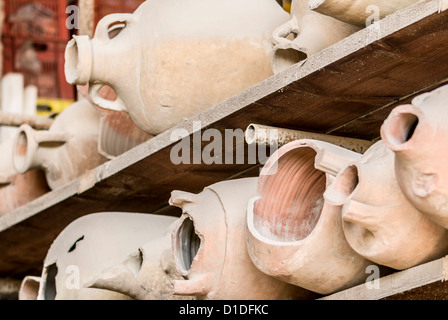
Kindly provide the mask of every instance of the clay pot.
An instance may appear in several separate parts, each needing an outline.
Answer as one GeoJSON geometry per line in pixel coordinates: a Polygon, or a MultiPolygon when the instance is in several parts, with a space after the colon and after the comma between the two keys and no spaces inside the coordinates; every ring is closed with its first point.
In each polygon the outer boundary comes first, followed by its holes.
{"type": "Polygon", "coordinates": [[[18,174],[13,165],[12,158],[12,140],[7,140],[0,145],[0,154],[4,155],[0,159],[0,216],[8,213],[19,207],[20,207],[41,196],[49,191],[44,174],[39,170],[32,170],[23,174],[18,174]]]}
{"type": "Polygon", "coordinates": [[[381,19],[397,11],[405,8],[419,1],[420,0],[363,0],[359,1],[347,0],[309,0],[309,7],[317,12],[360,27],[366,27],[367,21],[372,14],[378,14],[377,18],[381,19]]]}
{"type": "Polygon", "coordinates": [[[257,178],[248,178],[221,182],[207,187],[198,195],[178,191],[174,191],[169,203],[182,208],[183,214],[176,224],[172,236],[173,251],[175,263],[179,273],[186,279],[174,281],[174,293],[178,295],[194,296],[200,299],[216,300],[301,299],[315,297],[312,293],[278,280],[263,273],[256,269],[247,253],[244,230],[247,202],[256,193],[257,178]]]}
{"type": "Polygon", "coordinates": [[[316,12],[308,8],[308,0],[294,0],[292,3],[290,20],[278,28],[273,33],[273,39],[275,47],[272,52],[271,65],[275,74],[287,68],[330,46],[355,32],[359,30],[358,27],[348,24],[328,16],[316,12]]]}
{"type": "Polygon", "coordinates": [[[223,0],[152,0],[144,2],[133,14],[113,14],[105,17],[98,23],[93,40],[86,36],[76,36],[67,44],[65,72],[68,83],[83,85],[90,82],[90,96],[93,102],[103,108],[127,112],[138,127],[150,134],[158,134],[194,115],[240,92],[272,75],[269,56],[271,45],[272,31],[288,19],[288,15],[275,0],[223,0]],[[118,95],[114,101],[102,98],[98,93],[102,85],[110,85],[118,95]]]}
{"type": "MultiPolygon", "coordinates": [[[[51,246],[45,259],[38,299],[43,300],[113,300],[132,299],[128,296],[114,291],[87,287],[96,279],[96,277],[105,270],[120,263],[129,257],[130,253],[138,251],[139,247],[143,244],[163,236],[166,230],[177,218],[147,214],[125,213],[98,213],[85,216],[76,220],[70,224],[60,233],[51,246]]],[[[134,264],[130,263],[126,266],[131,270],[138,269],[140,260],[138,256],[134,264]]]]}
{"type": "Polygon", "coordinates": [[[361,159],[348,166],[338,174],[337,178],[325,193],[325,198],[332,204],[342,206],[343,229],[347,240],[354,250],[366,258],[376,263],[400,270],[442,257],[448,252],[448,232],[434,223],[410,204],[400,189],[396,178],[394,165],[395,157],[394,153],[387,148],[381,140],[368,150],[361,159]]]}
{"type": "Polygon", "coordinates": [[[366,267],[372,263],[355,252],[346,241],[342,228],[341,209],[337,206],[331,205],[324,199],[323,194],[341,168],[356,159],[360,159],[361,155],[325,142],[312,140],[298,140],[282,147],[271,156],[261,171],[258,185],[257,196],[249,201],[247,212],[247,228],[246,232],[248,253],[256,267],[263,272],[284,281],[321,294],[329,294],[359,284],[366,280],[366,267]]]}
{"type": "Polygon", "coordinates": [[[99,116],[94,107],[86,100],[82,100],[71,105],[59,115],[51,126],[49,130],[37,131],[33,129],[28,125],[22,125],[15,138],[13,150],[13,162],[16,169],[20,174],[33,169],[41,169],[45,171],[46,180],[51,189],[59,188],[77,178],[87,171],[104,163],[107,159],[98,153],[99,116]]]}
{"type": "Polygon", "coordinates": [[[448,156],[448,115],[446,110],[448,95],[448,86],[444,86],[436,90],[421,95],[413,99],[412,104],[396,107],[384,122],[381,129],[381,136],[385,143],[395,154],[395,169],[399,185],[404,194],[413,205],[435,222],[448,229],[448,167],[445,160],[448,156]]]}

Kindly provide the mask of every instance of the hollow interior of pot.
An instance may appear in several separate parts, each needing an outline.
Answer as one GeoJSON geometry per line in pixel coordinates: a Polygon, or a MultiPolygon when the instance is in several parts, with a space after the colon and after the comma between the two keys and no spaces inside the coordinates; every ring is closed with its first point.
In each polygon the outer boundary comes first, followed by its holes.
{"type": "Polygon", "coordinates": [[[71,40],[68,44],[66,49],[65,68],[65,72],[67,80],[70,83],[74,83],[77,79],[77,78],[79,71],[79,51],[77,42],[75,40],[71,40]]]}
{"type": "Polygon", "coordinates": [[[56,264],[51,264],[53,265],[48,266],[46,272],[47,273],[46,278],[46,283],[44,289],[44,299],[47,300],[55,300],[57,292],[56,287],[56,277],[58,273],[58,269],[56,264]]]}
{"type": "Polygon", "coordinates": [[[417,116],[411,113],[399,113],[398,115],[390,125],[388,129],[387,135],[390,142],[394,145],[399,146],[411,140],[415,132],[417,126],[419,122],[419,120],[417,116]]]}
{"type": "Polygon", "coordinates": [[[332,191],[332,195],[335,199],[340,201],[339,202],[343,203],[351,196],[358,186],[359,182],[359,176],[358,169],[354,164],[345,168],[337,177],[332,186],[333,190],[332,191]]]}
{"type": "Polygon", "coordinates": [[[20,131],[18,135],[17,142],[15,146],[13,151],[14,153],[14,163],[18,171],[22,172],[26,170],[27,153],[28,149],[28,138],[25,132],[24,131],[20,131]]]}
{"type": "Polygon", "coordinates": [[[256,201],[254,208],[254,226],[260,234],[272,240],[288,242],[303,240],[311,233],[319,221],[324,203],[323,194],[326,188],[326,180],[325,173],[314,167],[316,153],[312,148],[302,147],[290,151],[279,158],[277,164],[271,167],[270,171],[262,177],[259,191],[260,199],[256,201]]]}
{"type": "Polygon", "coordinates": [[[177,260],[181,264],[180,267],[185,271],[189,271],[193,263],[193,261],[199,250],[201,243],[201,241],[196,232],[193,221],[189,218],[186,218],[183,222],[178,231],[176,237],[177,247],[176,254],[178,255],[177,260]]]}

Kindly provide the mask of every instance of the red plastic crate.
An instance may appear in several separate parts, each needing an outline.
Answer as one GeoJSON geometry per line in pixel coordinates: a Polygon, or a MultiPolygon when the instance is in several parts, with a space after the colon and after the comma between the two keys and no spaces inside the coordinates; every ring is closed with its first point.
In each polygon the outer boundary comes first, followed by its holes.
{"type": "Polygon", "coordinates": [[[3,34],[15,37],[31,39],[38,39],[41,41],[68,41],[70,37],[70,32],[67,28],[65,23],[68,16],[66,9],[68,5],[67,0],[5,0],[4,6],[5,10],[5,20],[3,34]]]}
{"type": "MultiPolygon", "coordinates": [[[[71,37],[70,31],[66,27],[65,23],[68,16],[66,9],[69,4],[68,0],[5,0],[5,20],[2,39],[4,44],[3,73],[14,72],[21,72],[25,77],[25,85],[33,84],[37,86],[39,97],[71,100],[75,99],[75,87],[66,83],[64,71],[64,53],[66,44],[71,37]],[[46,48],[36,53],[41,67],[41,72],[37,74],[19,68],[15,63],[21,47],[27,41],[32,41],[34,46],[46,48]],[[29,12],[34,19],[26,19],[29,12]],[[17,19],[18,15],[22,19],[17,19]]],[[[113,13],[132,13],[146,0],[95,0],[95,24],[106,15],[113,13]]]]}
{"type": "Polygon", "coordinates": [[[19,72],[23,74],[25,79],[25,85],[37,85],[39,97],[71,100],[75,99],[75,88],[66,82],[64,72],[64,53],[66,45],[71,36],[70,31],[66,26],[67,15],[66,10],[68,4],[67,0],[4,0],[5,18],[2,37],[4,47],[3,52],[3,74],[10,72],[19,72]],[[35,53],[35,65],[40,66],[40,72],[34,72],[17,64],[22,47],[25,43],[29,43],[32,47],[37,49],[35,53]]]}
{"type": "MultiPolygon", "coordinates": [[[[19,72],[23,74],[25,79],[25,85],[36,85],[38,89],[38,97],[61,99],[74,100],[75,96],[75,87],[66,82],[64,71],[64,64],[65,62],[64,55],[66,43],[58,41],[37,42],[27,39],[13,37],[7,36],[3,36],[4,49],[3,52],[3,73],[15,72],[19,72]],[[18,65],[17,63],[22,47],[27,42],[31,44],[35,50],[38,65],[40,66],[40,72],[33,72],[28,68],[23,67],[24,64],[18,65]]],[[[36,62],[36,59],[31,60],[36,62]]]]}

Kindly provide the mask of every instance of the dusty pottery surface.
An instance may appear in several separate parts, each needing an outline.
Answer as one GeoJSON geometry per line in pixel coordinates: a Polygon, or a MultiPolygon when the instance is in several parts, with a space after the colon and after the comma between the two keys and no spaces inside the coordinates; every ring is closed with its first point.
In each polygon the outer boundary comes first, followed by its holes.
{"type": "Polygon", "coordinates": [[[48,130],[34,130],[28,125],[22,125],[15,139],[13,149],[13,162],[16,170],[21,174],[33,169],[40,169],[44,171],[48,185],[52,190],[60,187],[79,177],[84,173],[104,163],[107,159],[98,153],[99,116],[94,107],[86,100],[81,100],[71,105],[59,115],[48,130]]]}
{"type": "Polygon", "coordinates": [[[93,39],[86,36],[76,36],[67,44],[65,73],[68,83],[83,85],[90,82],[90,96],[93,102],[103,108],[127,112],[139,128],[150,134],[158,134],[194,115],[240,92],[272,75],[270,64],[271,38],[273,30],[286,21],[289,15],[273,0],[229,0],[225,1],[211,0],[153,0],[144,2],[133,14],[115,14],[104,17],[98,24],[93,39]],[[110,85],[118,95],[114,101],[103,98],[97,93],[103,85],[110,85]]]}
{"type": "Polygon", "coordinates": [[[366,23],[370,16],[377,13],[379,20],[397,11],[405,8],[421,0],[360,0],[356,1],[350,0],[309,0],[309,7],[318,12],[335,18],[342,21],[361,27],[366,27],[366,23]]]}
{"type": "MultiPolygon", "coordinates": [[[[125,213],[98,213],[85,216],[76,220],[70,224],[60,233],[51,246],[45,259],[38,299],[43,300],[112,300],[133,299],[129,296],[112,290],[89,288],[90,284],[105,270],[122,262],[129,258],[129,253],[138,252],[139,247],[143,244],[163,236],[165,231],[177,218],[147,214],[125,213]]],[[[130,262],[127,266],[131,271],[139,266],[130,262]]],[[[162,292],[159,297],[164,297],[162,292]]]]}
{"type": "Polygon", "coordinates": [[[448,168],[446,161],[448,154],[448,115],[446,111],[448,98],[448,86],[445,85],[433,91],[420,95],[413,99],[412,104],[396,107],[384,122],[381,129],[381,136],[387,146],[395,153],[395,169],[399,185],[405,195],[412,204],[431,219],[445,228],[448,228],[448,168]]]}
{"type": "Polygon", "coordinates": [[[0,144],[0,153],[3,157],[0,157],[0,216],[8,213],[21,206],[22,206],[48,192],[49,190],[45,177],[42,171],[38,170],[32,170],[23,174],[18,174],[13,165],[12,156],[13,145],[11,139],[10,139],[0,144]]]}
{"type": "MultiPolygon", "coordinates": [[[[134,147],[152,138],[154,136],[148,134],[136,126],[127,112],[110,110],[95,106],[100,116],[100,123],[98,143],[98,152],[110,160],[128,151],[134,147]]],[[[116,96],[115,92],[109,86],[105,86],[99,91],[99,95],[106,100],[115,100],[116,96]]],[[[88,96],[89,85],[77,86],[78,92],[80,93],[94,105],[88,96]]]]}
{"type": "Polygon", "coordinates": [[[150,241],[141,246],[138,250],[132,253],[121,263],[106,269],[97,276],[93,277],[93,281],[85,285],[90,288],[105,289],[121,293],[138,300],[194,300],[194,297],[190,297],[174,295],[172,289],[172,281],[183,279],[175,267],[173,258],[171,240],[171,232],[176,222],[173,222],[173,224],[167,228],[164,236],[150,241]]]}
{"type": "Polygon", "coordinates": [[[325,198],[333,204],[342,206],[343,229],[347,240],[353,249],[361,255],[376,263],[400,270],[409,268],[419,264],[440,258],[448,252],[448,234],[447,230],[437,225],[412,205],[403,194],[398,184],[395,174],[395,154],[385,146],[383,142],[379,141],[368,150],[361,159],[348,166],[340,172],[331,186],[325,193],[325,198]]]}
{"type": "Polygon", "coordinates": [[[274,73],[278,73],[290,66],[306,59],[310,56],[328,47],[359,30],[359,28],[336,19],[319,13],[308,8],[308,0],[293,0],[291,10],[291,19],[274,31],[273,36],[275,46],[272,52],[271,65],[274,73]]]}
{"type": "Polygon", "coordinates": [[[328,203],[323,196],[326,189],[332,182],[337,173],[348,164],[362,155],[325,142],[313,140],[299,140],[285,145],[270,157],[260,174],[257,193],[249,202],[247,212],[247,225],[246,236],[249,255],[258,269],[267,274],[287,282],[321,294],[329,294],[361,283],[366,280],[366,267],[372,263],[355,252],[350,246],[345,238],[342,226],[341,209],[328,203]]]}
{"type": "Polygon", "coordinates": [[[245,238],[245,213],[248,200],[256,193],[257,178],[248,178],[221,182],[207,187],[199,194],[194,194],[178,191],[174,191],[170,200],[171,204],[182,208],[183,214],[176,224],[172,234],[172,240],[174,259],[178,270],[186,280],[174,280],[174,293],[179,295],[194,296],[199,299],[218,300],[301,299],[312,298],[316,295],[303,289],[278,280],[263,273],[256,269],[247,253],[245,238]]]}

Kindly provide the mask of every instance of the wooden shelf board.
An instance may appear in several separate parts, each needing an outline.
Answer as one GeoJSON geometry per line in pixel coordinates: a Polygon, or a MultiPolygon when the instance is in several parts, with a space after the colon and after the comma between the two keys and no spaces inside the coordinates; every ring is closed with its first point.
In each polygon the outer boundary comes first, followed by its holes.
{"type": "Polygon", "coordinates": [[[444,257],[421,265],[380,278],[378,287],[368,289],[365,283],[352,288],[321,298],[319,300],[448,300],[448,282],[446,282],[448,274],[448,257],[444,257]]]}

